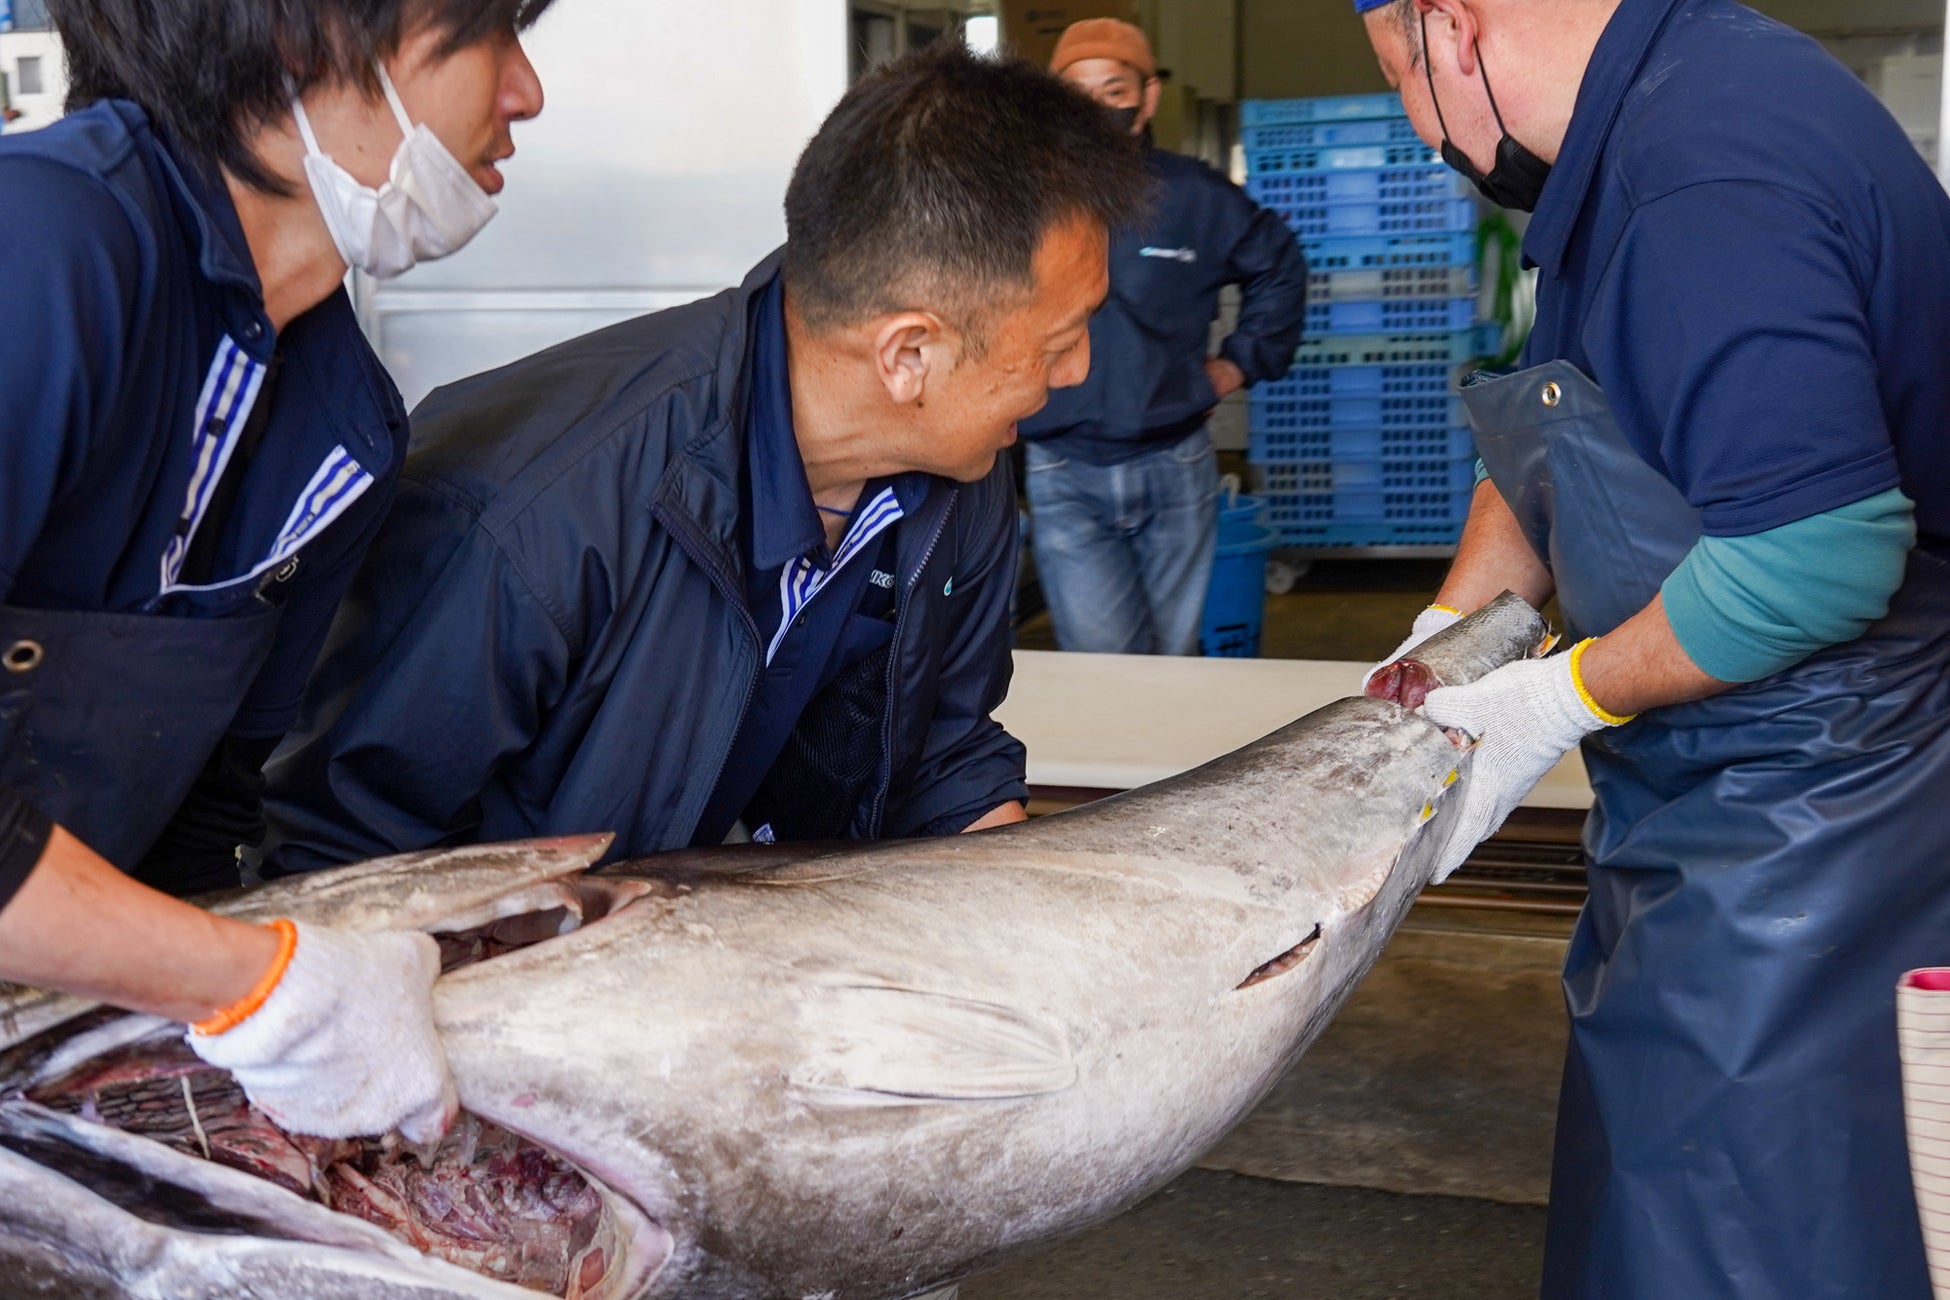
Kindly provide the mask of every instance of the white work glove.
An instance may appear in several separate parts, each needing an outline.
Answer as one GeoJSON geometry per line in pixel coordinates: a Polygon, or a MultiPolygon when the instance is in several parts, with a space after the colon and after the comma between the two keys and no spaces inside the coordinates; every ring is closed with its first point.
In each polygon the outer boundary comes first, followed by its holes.
{"type": "Polygon", "coordinates": [[[1479,739],[1462,794],[1463,802],[1443,849],[1432,884],[1446,879],[1484,839],[1488,838],[1546,774],[1587,734],[1632,720],[1605,712],[1583,686],[1579,665],[1589,639],[1565,654],[1507,664],[1469,685],[1440,688],[1428,694],[1422,710],[1428,721],[1479,739]]]}
{"type": "Polygon", "coordinates": [[[1419,614],[1413,622],[1410,634],[1392,653],[1372,666],[1362,679],[1361,689],[1364,693],[1372,679],[1383,669],[1408,656],[1411,651],[1465,617],[1457,611],[1446,606],[1430,605],[1419,614]]]}
{"type": "Polygon", "coordinates": [[[426,934],[399,932],[357,933],[295,925],[295,946],[281,975],[253,1011],[246,1002],[190,1031],[186,1040],[202,1059],[231,1073],[254,1105],[282,1129],[305,1135],[340,1138],[381,1134],[396,1128],[410,1141],[423,1144],[439,1138],[459,1108],[456,1091],[433,1020],[431,990],[441,966],[438,944],[426,934]],[[240,1022],[214,1033],[224,1021],[241,1014],[240,1022]]]}

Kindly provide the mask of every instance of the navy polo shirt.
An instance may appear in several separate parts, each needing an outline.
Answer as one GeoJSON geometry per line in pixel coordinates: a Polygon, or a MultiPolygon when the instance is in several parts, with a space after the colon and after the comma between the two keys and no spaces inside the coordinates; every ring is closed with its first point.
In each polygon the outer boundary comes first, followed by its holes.
{"type": "Polygon", "coordinates": [[[39,131],[0,137],[0,223],[9,251],[0,261],[0,307],[13,326],[0,357],[0,600],[17,607],[209,618],[282,604],[277,642],[230,728],[232,735],[268,740],[286,730],[342,592],[391,499],[408,428],[399,396],[361,333],[343,291],[273,334],[249,250],[225,185],[179,159],[135,104],[105,100],[39,131]],[[263,442],[249,458],[238,452],[276,354],[279,379],[258,418],[263,442]]]}
{"type": "Polygon", "coordinates": [[[1901,487],[1915,501],[1920,532],[1950,539],[1950,198],[1901,129],[1861,82],[1807,37],[1728,0],[1623,0],[1594,51],[1562,149],[1525,238],[1525,256],[1540,269],[1538,315],[1524,364],[1568,359],[1602,385],[1625,436],[1701,513],[1707,535],[1755,534],[1901,487]]]}
{"type": "MultiPolygon", "coordinates": [[[[746,568],[746,597],[758,634],[764,663],[693,844],[719,844],[751,802],[810,702],[845,671],[891,644],[896,608],[895,540],[899,522],[918,508],[928,491],[925,476],[913,473],[866,484],[838,549],[831,549],[804,470],[793,424],[781,282],[776,279],[754,299],[745,429],[747,460],[740,534],[746,568]]],[[[758,838],[767,838],[764,827],[749,827],[758,838]]]]}

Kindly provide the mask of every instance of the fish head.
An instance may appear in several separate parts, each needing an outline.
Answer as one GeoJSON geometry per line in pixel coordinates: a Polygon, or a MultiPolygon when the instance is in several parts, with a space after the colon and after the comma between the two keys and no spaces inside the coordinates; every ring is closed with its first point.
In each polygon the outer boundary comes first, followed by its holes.
{"type": "MultiPolygon", "coordinates": [[[[307,1267],[326,1267],[337,1251],[346,1277],[358,1279],[373,1267],[431,1277],[429,1295],[477,1297],[550,1294],[582,1300],[611,1300],[639,1294],[669,1257],[669,1236],[630,1199],[541,1137],[466,1110],[438,1143],[414,1148],[398,1138],[318,1139],[283,1131],[249,1102],[231,1076],[204,1063],[185,1044],[179,1026],[26,991],[16,994],[16,1026],[60,1018],[0,1054],[0,1148],[31,1155],[11,1175],[30,1182],[37,1163],[52,1177],[87,1170],[134,1171],[147,1186],[172,1187],[205,1208],[219,1201],[227,1231],[310,1244],[307,1267]]],[[[450,973],[574,933],[635,900],[645,886],[582,875],[608,848],[610,836],[590,836],[417,853],[284,880],[218,903],[214,909],[250,921],[282,916],[349,929],[414,928],[435,935],[450,973]]],[[[241,1266],[212,1254],[212,1276],[241,1266]]],[[[172,1248],[193,1262],[199,1248],[174,1241],[172,1248]]],[[[153,1229],[131,1218],[124,1235],[153,1229]]]]}

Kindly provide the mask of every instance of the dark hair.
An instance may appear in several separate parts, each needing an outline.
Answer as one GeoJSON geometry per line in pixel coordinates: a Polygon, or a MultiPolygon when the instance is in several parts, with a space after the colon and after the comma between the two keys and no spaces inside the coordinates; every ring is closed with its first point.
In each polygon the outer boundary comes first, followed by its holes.
{"type": "Polygon", "coordinates": [[[444,56],[501,31],[527,28],[553,0],[48,0],[49,12],[62,38],[68,66],[70,112],[103,99],[128,99],[141,106],[189,161],[225,171],[265,193],[285,193],[289,188],[257,160],[246,143],[254,130],[286,115],[291,97],[320,82],[352,82],[376,92],[372,62],[396,51],[405,36],[427,24],[445,32],[444,56]]]}
{"type": "Polygon", "coordinates": [[[959,40],[945,39],[869,74],[841,100],[800,157],[787,192],[785,275],[798,315],[815,329],[852,323],[882,312],[923,305],[950,313],[979,352],[985,309],[1033,287],[1033,256],[1052,226],[1079,216],[1119,229],[1141,219],[1152,184],[1139,141],[1119,130],[1098,103],[1028,61],[975,56],[959,40]]]}

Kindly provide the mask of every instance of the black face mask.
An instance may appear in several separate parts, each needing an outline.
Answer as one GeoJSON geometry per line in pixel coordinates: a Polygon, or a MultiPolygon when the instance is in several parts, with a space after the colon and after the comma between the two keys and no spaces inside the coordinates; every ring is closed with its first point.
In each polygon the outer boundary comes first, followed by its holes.
{"type": "Polygon", "coordinates": [[[1533,213],[1551,172],[1551,165],[1538,157],[1510,135],[1505,127],[1488,81],[1478,45],[1476,52],[1478,65],[1501,135],[1496,152],[1496,164],[1487,176],[1449,139],[1445,120],[1436,97],[1424,14],[1422,18],[1423,59],[1433,102],[1443,131],[1442,157],[1447,164],[1473,183],[1486,199],[1500,207],[1533,213]]]}
{"type": "Polygon", "coordinates": [[[1138,116],[1141,110],[1140,106],[1108,107],[1106,111],[1120,133],[1128,135],[1135,133],[1138,116]]]}

